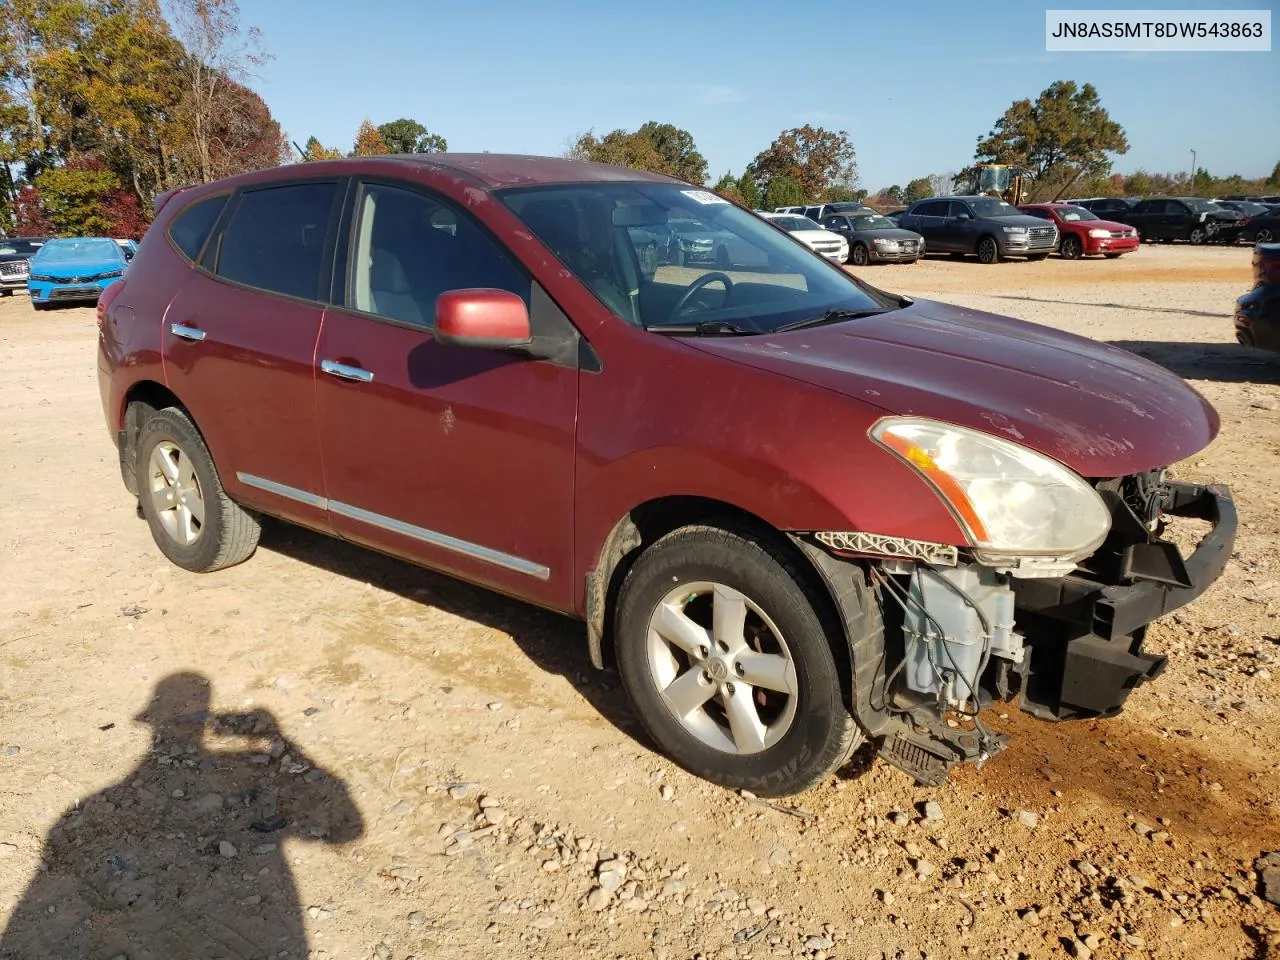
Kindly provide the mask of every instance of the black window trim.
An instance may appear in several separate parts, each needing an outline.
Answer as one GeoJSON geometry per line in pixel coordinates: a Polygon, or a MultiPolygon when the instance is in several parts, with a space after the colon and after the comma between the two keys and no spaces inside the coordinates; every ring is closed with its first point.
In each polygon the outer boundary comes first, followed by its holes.
{"type": "Polygon", "coordinates": [[[383,174],[367,175],[357,174],[349,177],[338,222],[334,254],[330,262],[331,274],[326,307],[342,314],[373,322],[412,330],[435,339],[434,316],[429,325],[417,324],[360,310],[345,301],[357,236],[353,228],[358,204],[365,186],[376,185],[413,192],[439,203],[460,218],[465,217],[511,262],[519,273],[528,279],[530,285],[528,303],[531,322],[538,290],[567,322],[578,342],[573,348],[574,362],[568,363],[546,357],[530,357],[528,362],[543,362],[578,368],[591,373],[601,372],[598,355],[581,330],[563,307],[538,280],[533,272],[490,227],[451,197],[428,185],[383,174]]]}
{"type": "Polygon", "coordinates": [[[236,192],[232,187],[207,193],[189,199],[178,207],[176,211],[170,218],[163,232],[166,240],[173,251],[188,265],[199,268],[204,253],[214,236],[218,234],[231,199],[236,192]],[[191,209],[200,204],[215,199],[222,199],[223,203],[195,257],[189,257],[178,245],[171,233],[173,228],[191,209]]]}
{"type": "Polygon", "coordinates": [[[194,265],[203,275],[217,282],[233,287],[298,303],[321,307],[325,305],[322,279],[332,267],[339,217],[350,177],[330,175],[275,179],[247,184],[235,189],[212,230],[199,259],[194,265]],[[332,184],[336,187],[331,207],[316,285],[316,296],[311,298],[297,296],[240,282],[218,274],[217,267],[226,230],[244,195],[265,190],[313,184],[332,184]]]}

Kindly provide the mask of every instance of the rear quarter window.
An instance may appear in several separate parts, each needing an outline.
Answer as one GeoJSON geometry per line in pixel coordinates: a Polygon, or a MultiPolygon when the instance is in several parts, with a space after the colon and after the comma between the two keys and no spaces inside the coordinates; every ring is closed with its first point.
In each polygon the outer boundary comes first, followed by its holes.
{"type": "Polygon", "coordinates": [[[224,195],[198,201],[179,213],[170,225],[168,231],[170,238],[187,259],[195,262],[228,198],[224,195]]]}
{"type": "Polygon", "coordinates": [[[336,182],[305,182],[255,189],[242,194],[222,235],[216,272],[219,276],[247,286],[308,300],[318,300],[321,270],[325,259],[325,246],[338,187],[336,182]]]}

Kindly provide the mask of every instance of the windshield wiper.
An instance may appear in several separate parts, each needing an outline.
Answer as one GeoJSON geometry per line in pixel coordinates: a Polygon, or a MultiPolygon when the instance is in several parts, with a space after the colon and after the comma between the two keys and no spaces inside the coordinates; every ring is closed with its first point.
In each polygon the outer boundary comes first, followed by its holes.
{"type": "Polygon", "coordinates": [[[707,336],[722,335],[750,335],[758,332],[726,321],[718,320],[707,320],[692,324],[657,324],[646,327],[649,331],[667,334],[707,336]]]}
{"type": "Polygon", "coordinates": [[[775,328],[772,332],[777,333],[851,319],[858,319],[878,315],[887,311],[883,309],[851,310],[842,309],[831,309],[818,316],[794,321],[775,328]]]}

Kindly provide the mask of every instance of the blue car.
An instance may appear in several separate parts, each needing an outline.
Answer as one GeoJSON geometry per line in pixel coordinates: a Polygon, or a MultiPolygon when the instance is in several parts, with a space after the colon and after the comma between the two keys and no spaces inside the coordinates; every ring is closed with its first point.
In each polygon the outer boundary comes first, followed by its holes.
{"type": "Polygon", "coordinates": [[[127,267],[126,256],[120,245],[111,238],[61,238],[47,241],[30,260],[27,286],[34,309],[43,309],[51,304],[74,302],[96,302],[103,290],[123,277],[127,267]]]}

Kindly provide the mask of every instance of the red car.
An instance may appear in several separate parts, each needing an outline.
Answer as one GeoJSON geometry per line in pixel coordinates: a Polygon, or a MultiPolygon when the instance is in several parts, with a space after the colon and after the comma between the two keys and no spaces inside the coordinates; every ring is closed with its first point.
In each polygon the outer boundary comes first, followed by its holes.
{"type": "Polygon", "coordinates": [[[1060,236],[1059,255],[1067,259],[1078,259],[1084,256],[1101,255],[1111,260],[1139,248],[1140,240],[1137,230],[1131,225],[1100,219],[1097,215],[1082,207],[1066,203],[1021,204],[1018,209],[1030,215],[1053,222],[1058,228],[1060,236]]]}
{"type": "Polygon", "coordinates": [[[101,395],[123,478],[161,551],[182,568],[205,573],[251,556],[263,514],[285,519],[582,619],[593,664],[615,663],[634,709],[655,742],[686,768],[721,784],[775,796],[805,789],[841,765],[863,738],[922,783],[938,783],[956,762],[992,757],[1006,742],[976,715],[998,697],[1048,720],[1115,714],[1133,687],[1159,673],[1165,658],[1142,650],[1146,624],[1195,597],[1218,577],[1231,552],[1236,516],[1227,489],[1169,481],[1164,468],[1205,448],[1219,429],[1215,410],[1180,378],[1126,351],[1020,321],[892,294],[867,285],[753,214],[689,183],[612,166],[536,157],[437,154],[300,163],[166,194],[125,279],[99,302],[101,395]],[[749,268],[664,260],[650,248],[672,222],[716,236],[749,268]],[[1168,513],[1209,519],[1212,530],[1186,562],[1161,532],[1168,513]]]}

